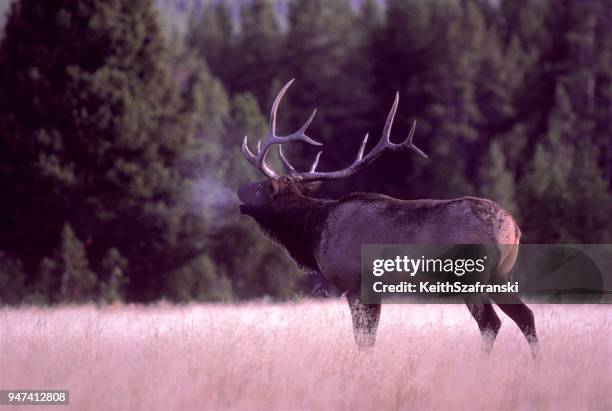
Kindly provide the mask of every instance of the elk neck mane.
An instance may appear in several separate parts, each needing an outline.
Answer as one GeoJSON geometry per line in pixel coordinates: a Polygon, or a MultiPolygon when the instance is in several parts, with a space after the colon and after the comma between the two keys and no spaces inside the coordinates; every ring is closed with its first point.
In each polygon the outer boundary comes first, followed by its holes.
{"type": "Polygon", "coordinates": [[[314,254],[321,237],[325,222],[330,211],[337,202],[333,200],[316,199],[297,194],[282,196],[264,207],[254,207],[248,211],[268,236],[274,241],[286,248],[290,255],[299,266],[312,270],[319,270],[314,254]]]}

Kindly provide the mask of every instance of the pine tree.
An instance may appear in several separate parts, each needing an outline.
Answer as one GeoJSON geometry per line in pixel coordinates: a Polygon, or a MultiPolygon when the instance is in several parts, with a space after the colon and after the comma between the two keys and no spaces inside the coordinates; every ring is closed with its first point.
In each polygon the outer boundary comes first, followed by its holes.
{"type": "Polygon", "coordinates": [[[269,0],[253,0],[250,5],[244,5],[241,12],[241,29],[238,37],[234,63],[237,67],[236,84],[236,90],[252,93],[260,105],[266,105],[270,99],[270,87],[274,80],[281,77],[284,63],[281,58],[283,38],[273,5],[269,0]]]}
{"type": "MultiPolygon", "coordinates": [[[[282,80],[296,79],[281,108],[279,115],[283,125],[280,129],[288,132],[302,125],[314,107],[318,107],[319,111],[316,118],[309,128],[310,135],[327,145],[321,160],[321,169],[327,167],[338,168],[352,159],[367,129],[371,102],[369,97],[370,81],[366,68],[360,64],[363,50],[363,39],[356,31],[357,16],[347,0],[330,1],[322,0],[298,0],[290,4],[288,20],[289,26],[286,41],[286,77],[282,80]]],[[[287,149],[291,162],[299,169],[305,169],[310,166],[316,152],[312,147],[300,147],[294,146],[287,149]]]]}
{"type": "MultiPolygon", "coordinates": [[[[361,78],[362,96],[362,102],[366,102],[360,115],[363,116],[363,124],[368,132],[377,135],[384,115],[380,107],[376,103],[376,98],[379,91],[376,82],[376,61],[375,57],[384,26],[384,16],[380,6],[376,0],[366,0],[362,3],[356,18],[359,38],[357,42],[357,46],[352,59],[352,65],[357,68],[361,78]]],[[[347,183],[348,189],[354,189],[358,187],[363,187],[372,176],[372,172],[359,173],[354,180],[360,183],[354,187],[347,183]]],[[[354,149],[354,145],[348,147],[349,152],[354,149]]],[[[355,130],[358,134],[364,130],[355,130]]],[[[389,101],[385,101],[388,107],[389,101]]],[[[404,100],[401,102],[403,108],[404,100]]]]}
{"type": "Polygon", "coordinates": [[[553,32],[550,27],[553,11],[553,4],[554,0],[526,0],[521,2],[517,2],[512,0],[502,0],[499,9],[500,22],[499,26],[502,37],[507,45],[514,41],[518,41],[520,47],[524,49],[532,64],[536,63],[547,51],[551,45],[553,32]]]}
{"type": "Polygon", "coordinates": [[[575,205],[571,193],[568,189],[563,169],[555,164],[556,158],[547,151],[542,144],[536,144],[534,157],[527,166],[527,170],[521,181],[521,226],[524,243],[542,243],[573,242],[572,231],[572,216],[575,205]]]}
{"type": "MultiPolygon", "coordinates": [[[[532,190],[526,197],[532,201],[522,200],[521,210],[529,213],[529,219],[540,241],[596,242],[606,237],[608,229],[600,216],[611,213],[612,208],[605,206],[611,193],[599,166],[609,167],[608,153],[612,148],[609,137],[610,128],[609,119],[610,96],[607,87],[611,82],[610,71],[605,62],[610,54],[612,44],[604,33],[610,31],[605,11],[609,9],[605,1],[589,0],[582,2],[553,2],[547,11],[540,14],[541,28],[532,27],[532,47],[537,46],[537,54],[523,87],[525,91],[519,103],[527,107],[521,114],[525,122],[537,125],[527,132],[535,135],[549,154],[547,169],[543,164],[540,175],[528,173],[523,180],[527,191],[532,190]],[[536,177],[545,181],[543,190],[533,191],[536,177]],[[542,221],[555,222],[544,229],[542,221]],[[538,110],[531,109],[536,102],[538,110]]],[[[516,27],[525,39],[527,25],[516,27]]]]}
{"type": "Polygon", "coordinates": [[[582,136],[591,140],[600,151],[596,159],[600,165],[604,165],[610,183],[612,183],[612,150],[610,118],[612,103],[612,94],[609,89],[612,82],[612,44],[610,22],[610,3],[603,0],[586,0],[579,2],[569,2],[566,6],[568,29],[564,34],[567,50],[563,65],[557,81],[566,89],[579,120],[575,125],[575,131],[582,136]]]}
{"type": "Polygon", "coordinates": [[[101,268],[106,279],[100,283],[100,300],[107,303],[111,303],[120,302],[125,300],[126,285],[130,282],[129,281],[125,274],[128,266],[128,262],[117,249],[111,248],[106,254],[101,264],[101,268]]]}
{"type": "Polygon", "coordinates": [[[28,304],[45,305],[60,301],[60,286],[61,274],[58,270],[58,260],[51,257],[43,257],[40,262],[35,280],[29,289],[24,302],[28,304]]]}
{"type": "MultiPolygon", "coordinates": [[[[479,141],[498,141],[505,157],[506,166],[513,176],[519,176],[524,166],[524,158],[532,156],[528,144],[530,132],[530,123],[520,112],[520,108],[517,103],[521,95],[529,67],[529,57],[516,37],[512,38],[509,44],[505,46],[500,36],[498,27],[490,28],[483,49],[483,60],[476,83],[479,109],[482,114],[482,121],[479,127],[479,141]]],[[[482,146],[478,143],[476,147],[482,146]]]]}
{"type": "Polygon", "coordinates": [[[199,126],[199,136],[197,140],[197,154],[189,166],[193,171],[194,182],[191,190],[194,209],[203,215],[208,224],[207,231],[208,235],[219,235],[218,230],[233,222],[236,218],[235,189],[241,184],[247,181],[254,181],[262,177],[243,156],[240,149],[244,135],[260,138],[267,129],[255,98],[249,94],[238,94],[231,100],[218,81],[212,77],[208,80],[220,88],[208,87],[201,89],[205,103],[205,116],[211,119],[220,115],[224,118],[222,131],[212,132],[208,127],[216,121],[203,121],[199,126]],[[220,106],[224,108],[222,114],[216,111],[220,106]]]}
{"type": "MultiPolygon", "coordinates": [[[[375,61],[375,68],[377,97],[382,98],[385,103],[379,114],[385,116],[388,104],[388,99],[398,90],[402,96],[402,106],[406,108],[406,112],[418,114],[422,112],[423,105],[427,103],[425,93],[414,82],[419,75],[423,74],[431,67],[435,52],[435,37],[440,31],[431,15],[433,7],[431,3],[421,2],[409,2],[401,0],[389,0],[386,5],[385,23],[378,38],[376,39],[372,54],[375,61]]],[[[399,118],[396,123],[398,128],[408,130],[410,120],[406,119],[403,125],[399,118]]]]}
{"type": "MultiPolygon", "coordinates": [[[[433,2],[409,2],[401,0],[390,0],[386,2],[384,23],[373,40],[370,56],[373,62],[374,84],[372,88],[375,111],[371,116],[373,121],[370,129],[377,137],[382,129],[387,114],[396,92],[400,94],[399,111],[395,119],[392,132],[392,141],[398,142],[407,135],[414,120],[418,119],[415,140],[416,144],[428,153],[431,134],[431,126],[425,119],[426,109],[431,101],[431,97],[424,88],[424,77],[434,65],[436,51],[435,40],[441,31],[433,17],[433,2]]],[[[412,198],[429,195],[430,184],[425,184],[420,174],[432,164],[409,153],[402,152],[386,155],[385,161],[374,162],[363,174],[367,182],[366,187],[374,187],[381,192],[401,198],[412,198]],[[380,175],[386,176],[382,182],[380,175]]]]}
{"type": "MultiPolygon", "coordinates": [[[[194,178],[199,179],[209,174],[225,175],[227,168],[232,166],[229,161],[224,161],[223,156],[228,150],[235,149],[235,146],[230,147],[225,138],[227,134],[228,126],[231,122],[231,100],[226,89],[219,79],[212,74],[206,62],[196,55],[189,49],[183,49],[175,53],[174,62],[174,70],[182,88],[192,91],[194,100],[192,104],[196,111],[195,118],[195,142],[183,160],[182,165],[194,178]]],[[[236,143],[238,146],[241,142],[237,136],[236,143]]]]}
{"type": "Polygon", "coordinates": [[[546,134],[539,138],[541,142],[536,145],[534,156],[528,165],[521,182],[520,208],[524,223],[522,227],[527,242],[547,243],[562,242],[571,242],[575,240],[573,236],[573,214],[577,205],[574,193],[568,185],[568,179],[574,163],[574,145],[575,136],[572,130],[576,119],[567,95],[563,87],[558,86],[556,96],[556,104],[549,117],[546,134]]]}
{"type": "Polygon", "coordinates": [[[164,295],[173,301],[183,303],[194,301],[228,301],[232,299],[232,285],[230,281],[224,273],[220,271],[219,266],[213,263],[208,256],[200,256],[190,263],[172,272],[167,273],[166,278],[166,283],[164,289],[164,295]]]}
{"type": "Polygon", "coordinates": [[[18,259],[12,258],[5,253],[0,252],[0,306],[7,304],[17,304],[23,301],[26,294],[26,287],[25,283],[26,277],[22,262],[18,259]]]}
{"type": "MultiPolygon", "coordinates": [[[[249,162],[245,161],[244,157],[240,151],[236,149],[242,142],[240,137],[247,136],[252,144],[262,138],[268,131],[268,122],[262,113],[255,97],[250,92],[236,94],[232,99],[231,106],[231,125],[228,129],[227,134],[227,140],[234,149],[229,150],[227,154],[231,159],[229,163],[231,179],[230,181],[241,182],[261,179],[261,174],[258,173],[249,162]]],[[[272,167],[280,172],[279,164],[272,152],[269,157],[269,162],[272,167]]]]}
{"type": "Polygon", "coordinates": [[[597,164],[598,152],[595,145],[585,138],[578,145],[573,168],[569,177],[566,189],[572,193],[575,204],[572,217],[573,241],[579,243],[609,243],[612,239],[612,225],[609,218],[612,213],[612,195],[608,190],[608,186],[601,169],[597,164]]]}
{"type": "Polygon", "coordinates": [[[232,90],[234,89],[235,74],[233,66],[234,58],[239,58],[233,53],[236,40],[232,20],[227,8],[222,2],[214,6],[210,5],[205,8],[199,19],[191,19],[186,37],[186,44],[189,49],[197,51],[200,57],[204,58],[211,70],[213,74],[222,80],[225,86],[232,90]]]}
{"type": "MultiPolygon", "coordinates": [[[[205,63],[191,55],[188,50],[183,50],[176,56],[174,72],[180,76],[182,87],[193,88],[199,109],[195,148],[191,151],[188,161],[183,162],[183,166],[191,171],[193,179],[191,194],[192,208],[205,217],[207,224],[205,247],[206,252],[164,275],[163,295],[174,301],[185,301],[196,299],[200,301],[223,300],[270,295],[279,297],[278,293],[289,294],[297,289],[301,275],[287,255],[264,237],[255,224],[242,218],[236,213],[235,190],[238,185],[248,181],[256,181],[263,178],[244,158],[239,149],[244,135],[248,135],[252,144],[266,133],[268,128],[267,119],[262,113],[255,97],[248,92],[235,94],[231,99],[219,80],[209,72],[205,63]],[[266,279],[269,275],[285,276],[284,287],[269,285],[266,279]],[[274,269],[264,261],[274,262],[274,269]]],[[[271,165],[280,171],[278,159],[271,158],[271,165]]]]}
{"type": "Polygon", "coordinates": [[[54,249],[64,221],[69,221],[88,243],[88,253],[95,269],[108,248],[117,247],[129,258],[132,296],[138,298],[153,298],[159,285],[155,274],[178,264],[195,252],[192,245],[201,232],[186,225],[182,203],[188,185],[177,166],[191,146],[193,115],[171,79],[163,37],[158,26],[156,13],[150,0],[110,0],[91,2],[22,0],[14,4],[7,22],[6,35],[0,47],[0,116],[0,181],[3,200],[0,206],[0,248],[27,254],[25,264],[30,265],[54,249]]]}
{"type": "Polygon", "coordinates": [[[359,15],[360,27],[364,34],[372,39],[379,34],[378,32],[382,29],[384,22],[381,8],[377,0],[364,0],[361,5],[359,15]]]}
{"type": "MultiPolygon", "coordinates": [[[[287,254],[275,244],[269,241],[252,221],[241,219],[235,212],[235,203],[222,203],[215,211],[215,221],[223,221],[223,225],[211,230],[210,250],[212,258],[218,269],[225,273],[232,283],[232,289],[238,298],[261,297],[267,295],[277,298],[285,298],[297,291],[301,274],[287,254]]],[[[244,135],[249,136],[252,145],[268,131],[268,120],[262,115],[255,97],[249,93],[238,93],[231,100],[231,118],[223,142],[221,157],[211,161],[225,164],[214,174],[216,183],[223,187],[235,187],[244,182],[262,180],[263,176],[246,161],[238,148],[244,135]]],[[[276,170],[283,172],[278,158],[271,155],[268,163],[276,170]]]]}
{"type": "MultiPolygon", "coordinates": [[[[228,93],[223,84],[211,71],[206,61],[190,48],[177,45],[171,51],[170,58],[174,80],[182,92],[188,99],[189,111],[194,112],[195,122],[195,139],[197,143],[217,138],[225,133],[227,124],[230,119],[230,100],[228,93]]],[[[191,157],[198,157],[202,155],[201,150],[196,150],[192,148],[186,154],[191,157]]]]}
{"type": "Polygon", "coordinates": [[[429,96],[425,116],[432,133],[431,138],[431,154],[437,164],[429,173],[434,196],[445,198],[471,194],[474,190],[474,183],[478,160],[478,147],[481,143],[478,128],[484,119],[477,102],[476,82],[482,62],[482,53],[487,37],[484,19],[478,7],[471,1],[459,3],[450,3],[445,9],[434,9],[438,27],[444,27],[443,36],[444,41],[437,45],[439,56],[430,69],[420,80],[424,82],[422,86],[429,96]]]}
{"type": "Polygon", "coordinates": [[[66,224],[62,230],[60,246],[54,257],[55,267],[58,272],[61,279],[60,290],[60,299],[64,302],[87,302],[94,298],[97,284],[97,279],[96,274],[89,269],[89,264],[84,246],[74,232],[70,224],[66,224]]]}
{"type": "Polygon", "coordinates": [[[499,142],[492,142],[486,156],[479,170],[479,194],[484,197],[494,200],[500,204],[516,218],[518,218],[518,208],[516,204],[514,178],[512,174],[507,168],[504,153],[499,142]]]}

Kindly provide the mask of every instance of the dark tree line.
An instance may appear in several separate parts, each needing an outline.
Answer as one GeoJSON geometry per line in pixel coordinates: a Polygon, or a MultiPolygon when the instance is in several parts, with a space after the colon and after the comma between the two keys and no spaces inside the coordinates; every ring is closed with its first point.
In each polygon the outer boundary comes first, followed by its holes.
{"type": "MultiPolygon", "coordinates": [[[[498,6],[483,0],[388,0],[382,8],[377,0],[363,0],[356,8],[347,0],[292,0],[283,24],[269,0],[253,0],[243,7],[237,22],[221,2],[193,16],[185,40],[164,39],[151,0],[18,1],[8,14],[0,48],[0,301],[11,303],[82,301],[227,300],[265,296],[284,298],[308,289],[310,279],[300,275],[285,253],[263,238],[254,225],[237,214],[234,192],[240,182],[261,179],[238,151],[243,135],[258,138],[267,130],[267,112],[278,89],[290,78],[297,78],[279,111],[282,130],[292,131],[304,121],[313,107],[320,108],[310,133],[326,145],[320,169],[341,169],[351,161],[365,132],[379,134],[396,90],[400,92],[400,107],[392,135],[398,140],[405,137],[413,120],[418,120],[415,142],[431,155],[428,161],[406,153],[392,153],[355,177],[326,185],[319,194],[336,198],[353,190],[376,191],[404,198],[480,195],[497,200],[517,217],[526,243],[612,241],[612,124],[612,8],[607,0],[553,0],[501,1],[498,6]]],[[[311,147],[296,145],[289,152],[293,164],[306,168],[316,154],[311,147]]]]}
{"type": "MultiPolygon", "coordinates": [[[[417,140],[432,155],[428,161],[397,153],[374,165],[370,171],[328,189],[324,194],[333,195],[355,189],[380,191],[404,198],[479,195],[494,198],[518,216],[527,242],[608,242],[612,233],[608,218],[612,211],[610,191],[612,180],[612,6],[605,0],[572,1],[532,0],[521,2],[503,1],[497,6],[487,1],[434,1],[388,0],[382,8],[376,0],[364,0],[357,9],[349,1],[297,0],[290,3],[286,30],[281,30],[271,1],[255,0],[243,12],[239,24],[235,28],[223,3],[209,8],[193,23],[185,43],[210,63],[210,67],[230,92],[253,92],[261,107],[268,107],[279,85],[290,78],[297,78],[281,114],[287,128],[295,127],[307,116],[310,107],[320,107],[311,134],[327,143],[322,160],[322,168],[338,168],[350,162],[365,131],[379,132],[396,89],[401,94],[400,109],[393,134],[399,139],[406,135],[413,120],[418,119],[417,140]]],[[[295,162],[305,166],[314,156],[309,147],[294,147],[295,162]]]]}

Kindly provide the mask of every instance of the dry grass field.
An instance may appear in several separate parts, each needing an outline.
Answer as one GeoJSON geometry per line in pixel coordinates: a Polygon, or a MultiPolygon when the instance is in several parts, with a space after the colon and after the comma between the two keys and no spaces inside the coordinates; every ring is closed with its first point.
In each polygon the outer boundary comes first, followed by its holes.
{"type": "Polygon", "coordinates": [[[542,358],[538,363],[531,360],[528,347],[517,327],[501,314],[503,325],[492,355],[484,356],[480,350],[480,334],[464,306],[384,305],[376,348],[369,352],[359,352],[353,344],[349,310],[341,299],[325,303],[307,302],[280,304],[205,305],[173,306],[66,307],[47,310],[38,308],[0,309],[0,389],[70,389],[71,405],[53,409],[102,410],[178,410],[213,409],[286,410],[311,409],[326,410],[449,409],[556,410],[612,409],[612,306],[533,306],[542,343],[542,358]]]}

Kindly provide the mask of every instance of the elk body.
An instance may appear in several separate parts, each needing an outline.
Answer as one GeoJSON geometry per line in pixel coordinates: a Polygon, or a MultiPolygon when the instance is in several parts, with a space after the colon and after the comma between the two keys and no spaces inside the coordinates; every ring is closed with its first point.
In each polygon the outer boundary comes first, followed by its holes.
{"type": "MultiPolygon", "coordinates": [[[[316,114],[316,109],[299,131],[286,136],[276,136],[276,114],[282,97],[293,81],[284,86],[275,99],[271,112],[269,134],[258,144],[256,155],[249,150],[246,136],[241,149],[246,158],[267,177],[266,181],[242,185],[238,191],[241,212],[254,218],[268,236],[286,249],[298,265],[321,274],[338,289],[345,292],[352,316],[355,341],[359,347],[373,346],[381,311],[381,304],[365,304],[360,301],[361,261],[361,244],[482,244],[495,245],[498,257],[493,275],[499,280],[508,281],[517,255],[521,232],[512,216],[493,201],[481,198],[465,197],[449,200],[401,200],[375,193],[354,193],[337,200],[315,199],[309,195],[313,185],[321,181],[347,177],[362,169],[384,152],[409,148],[424,158],[428,157],[412,143],[415,129],[414,125],[405,141],[396,145],[390,141],[391,126],[397,109],[399,98],[397,94],[386,121],[381,138],[371,151],[364,155],[368,134],[364,139],[352,164],[343,170],[331,172],[316,171],[321,152],[318,153],[309,172],[299,172],[288,162],[282,151],[282,144],[294,141],[301,141],[314,145],[322,145],[304,134],[316,114]],[[273,145],[277,146],[279,156],[288,171],[287,175],[278,175],[266,163],[266,156],[273,145]]],[[[485,348],[489,352],[502,323],[493,308],[493,302],[518,325],[530,344],[534,356],[538,347],[533,312],[514,294],[480,295],[465,302],[484,338],[485,348]]]]}

